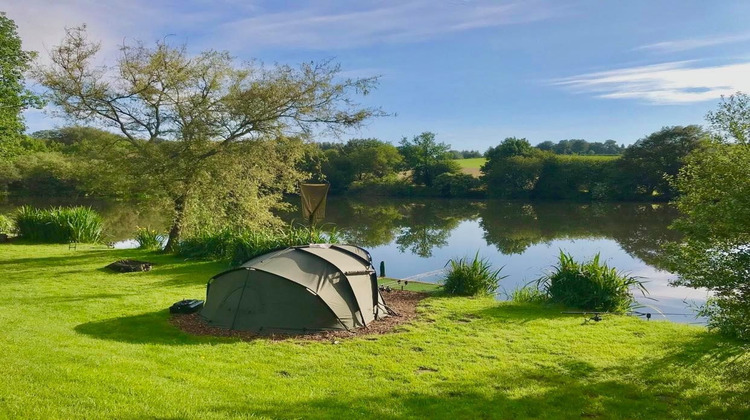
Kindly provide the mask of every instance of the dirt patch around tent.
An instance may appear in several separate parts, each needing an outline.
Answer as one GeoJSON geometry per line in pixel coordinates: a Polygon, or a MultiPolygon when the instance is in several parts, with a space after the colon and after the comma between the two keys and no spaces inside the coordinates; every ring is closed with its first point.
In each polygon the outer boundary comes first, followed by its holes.
{"type": "Polygon", "coordinates": [[[350,331],[330,331],[307,334],[285,335],[278,334],[272,335],[260,335],[247,331],[229,330],[208,325],[201,319],[198,313],[190,314],[173,314],[170,319],[171,323],[186,332],[193,335],[208,336],[231,337],[237,338],[247,341],[258,339],[283,340],[288,339],[298,339],[316,341],[331,341],[335,344],[340,339],[361,336],[368,336],[385,334],[391,332],[398,326],[407,323],[416,318],[416,308],[420,301],[428,297],[429,293],[394,290],[390,292],[383,292],[383,297],[389,307],[399,314],[396,316],[390,316],[374,321],[366,327],[350,331]]]}

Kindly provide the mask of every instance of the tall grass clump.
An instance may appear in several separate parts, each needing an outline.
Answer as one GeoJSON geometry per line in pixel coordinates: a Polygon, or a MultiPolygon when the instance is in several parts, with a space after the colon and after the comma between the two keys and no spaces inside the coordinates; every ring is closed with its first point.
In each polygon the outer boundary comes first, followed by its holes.
{"type": "Polygon", "coordinates": [[[101,217],[97,212],[88,207],[54,207],[47,209],[40,209],[29,206],[23,206],[15,214],[14,221],[19,235],[26,240],[34,242],[53,243],[63,243],[72,241],[84,243],[95,243],[101,239],[103,225],[101,217]]]}
{"type": "Polygon", "coordinates": [[[508,276],[500,276],[501,268],[497,270],[493,270],[489,261],[484,258],[480,258],[477,252],[472,260],[467,257],[456,259],[452,259],[448,261],[449,269],[443,282],[444,291],[449,294],[466,296],[489,295],[493,294],[499,287],[498,282],[508,276]]]}
{"type": "Polygon", "coordinates": [[[642,282],[635,277],[630,276],[600,262],[600,255],[596,254],[593,259],[582,263],[575,261],[572,256],[561,251],[559,256],[558,263],[551,273],[539,279],[537,284],[539,289],[545,291],[551,301],[579,309],[619,313],[626,313],[636,301],[632,290],[639,290],[644,296],[647,292],[642,282]]]}
{"type": "Polygon", "coordinates": [[[166,235],[158,230],[147,228],[149,227],[143,228],[139,227],[136,231],[134,239],[138,244],[138,249],[153,250],[159,250],[163,248],[166,235]]]}
{"type": "Polygon", "coordinates": [[[519,303],[546,303],[550,301],[549,297],[546,292],[542,290],[537,287],[531,285],[527,285],[527,286],[513,290],[509,297],[511,301],[519,303]]]}
{"type": "Polygon", "coordinates": [[[224,229],[217,231],[209,231],[201,232],[185,239],[179,244],[177,254],[189,258],[228,260],[234,265],[240,264],[247,260],[277,249],[314,243],[339,243],[338,235],[335,231],[326,232],[318,228],[288,226],[282,229],[256,230],[238,230],[224,229]]]}

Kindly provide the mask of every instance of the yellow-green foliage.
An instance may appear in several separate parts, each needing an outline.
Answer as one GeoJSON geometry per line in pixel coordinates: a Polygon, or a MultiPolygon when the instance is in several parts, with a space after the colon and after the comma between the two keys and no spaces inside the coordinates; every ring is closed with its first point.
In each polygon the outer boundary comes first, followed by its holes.
{"type": "Polygon", "coordinates": [[[206,280],[226,268],[225,262],[186,262],[177,257],[136,250],[109,250],[102,246],[82,245],[70,252],[67,245],[35,245],[1,244],[0,321],[2,336],[0,343],[0,419],[130,419],[153,418],[206,419],[287,418],[324,419],[339,418],[362,419],[472,419],[477,418],[747,419],[750,415],[750,357],[741,344],[707,332],[701,327],[643,320],[625,316],[605,316],[604,321],[584,323],[582,316],[561,314],[561,308],[501,302],[488,298],[431,297],[418,307],[418,319],[390,334],[313,342],[301,340],[243,342],[233,338],[191,337],[170,324],[167,309],[175,300],[204,297],[206,280]],[[123,257],[155,262],[152,272],[115,274],[100,268],[123,257]]]}

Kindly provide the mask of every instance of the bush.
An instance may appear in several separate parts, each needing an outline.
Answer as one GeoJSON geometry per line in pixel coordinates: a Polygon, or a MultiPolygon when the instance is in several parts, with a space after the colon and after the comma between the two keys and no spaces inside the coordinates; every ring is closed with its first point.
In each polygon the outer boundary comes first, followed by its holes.
{"type": "Polygon", "coordinates": [[[733,337],[750,342],[750,325],[748,325],[748,319],[750,319],[750,305],[747,300],[740,297],[731,296],[731,297],[710,298],[699,310],[698,315],[709,318],[707,325],[710,330],[716,330],[721,334],[726,336],[733,337]]]}
{"type": "Polygon", "coordinates": [[[191,258],[226,260],[230,260],[234,266],[255,257],[277,249],[314,243],[339,243],[338,235],[335,231],[327,233],[318,228],[296,227],[290,226],[280,230],[252,231],[248,230],[240,231],[225,229],[214,232],[203,232],[190,237],[180,242],[176,254],[191,258]]]}
{"type": "Polygon", "coordinates": [[[165,234],[154,229],[146,228],[137,228],[137,230],[134,238],[138,244],[138,249],[155,250],[159,250],[163,248],[166,237],[165,234]]]}
{"type": "Polygon", "coordinates": [[[599,253],[592,259],[583,263],[576,262],[572,256],[561,251],[558,264],[550,274],[539,279],[537,285],[539,289],[545,291],[551,301],[584,310],[623,313],[627,312],[636,301],[631,289],[639,289],[645,296],[647,292],[642,282],[633,277],[620,272],[604,263],[600,263],[599,253]]]}
{"type": "Polygon", "coordinates": [[[487,259],[483,258],[479,259],[478,252],[471,261],[467,256],[457,260],[452,258],[448,263],[450,267],[443,284],[444,289],[446,293],[454,295],[472,296],[493,294],[498,288],[498,282],[508,276],[500,276],[501,269],[493,271],[491,265],[487,259]]]}
{"type": "Polygon", "coordinates": [[[14,229],[14,224],[12,219],[4,215],[0,215],[0,234],[9,234],[13,233],[14,229]]]}
{"type": "Polygon", "coordinates": [[[94,243],[100,240],[102,233],[102,220],[99,214],[91,208],[85,207],[61,207],[46,209],[39,209],[28,206],[22,206],[15,215],[15,225],[20,236],[28,241],[50,243],[63,243],[72,241],[86,243],[94,243]]]}
{"type": "Polygon", "coordinates": [[[460,197],[481,196],[480,192],[476,191],[480,186],[480,180],[468,174],[444,173],[437,176],[434,181],[433,189],[439,192],[440,195],[444,197],[460,197]]]}

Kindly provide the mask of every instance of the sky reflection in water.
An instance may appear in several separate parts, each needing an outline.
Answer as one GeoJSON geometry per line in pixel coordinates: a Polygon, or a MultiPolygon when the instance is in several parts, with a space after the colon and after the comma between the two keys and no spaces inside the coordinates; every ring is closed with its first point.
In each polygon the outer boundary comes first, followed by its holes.
{"type": "MultiPolygon", "coordinates": [[[[654,320],[666,318],[676,322],[705,323],[705,319],[696,319],[691,308],[706,301],[707,291],[671,286],[667,283],[676,276],[659,268],[660,247],[665,241],[677,238],[677,234],[666,228],[676,215],[674,210],[664,205],[638,204],[525,203],[511,202],[479,202],[435,200],[380,200],[368,202],[334,198],[329,201],[329,210],[326,220],[334,225],[349,241],[369,248],[376,266],[385,260],[388,277],[404,278],[442,269],[450,258],[473,257],[476,252],[487,258],[508,277],[501,281],[501,291],[509,292],[537,279],[555,264],[560,250],[570,253],[578,260],[590,258],[600,252],[602,260],[622,271],[641,277],[650,293],[647,298],[639,297],[643,312],[651,312],[654,320]],[[669,314],[692,314],[687,316],[675,315],[660,316],[657,310],[669,314]]],[[[420,278],[421,281],[437,282],[442,278],[440,274],[420,278]]]]}

